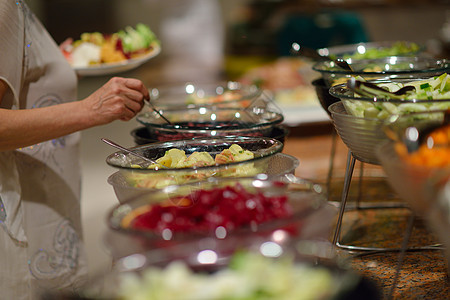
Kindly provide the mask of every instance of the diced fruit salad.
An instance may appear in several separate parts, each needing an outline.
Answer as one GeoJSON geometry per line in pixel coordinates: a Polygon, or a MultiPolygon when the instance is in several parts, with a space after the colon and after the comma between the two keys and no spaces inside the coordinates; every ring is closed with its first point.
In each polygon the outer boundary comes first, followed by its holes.
{"type": "MultiPolygon", "coordinates": [[[[415,91],[407,93],[402,99],[394,101],[369,101],[347,100],[343,100],[346,110],[355,116],[359,117],[384,119],[393,114],[405,114],[413,112],[418,112],[436,110],[443,110],[450,109],[450,74],[444,73],[439,76],[420,80],[414,80],[405,83],[395,82],[390,82],[377,84],[389,91],[394,92],[405,86],[415,86],[415,91]],[[415,103],[407,100],[419,99],[420,101],[415,103]],[[430,100],[428,104],[426,100],[430,100]]],[[[379,98],[387,99],[384,95],[379,98]]]]}
{"type": "Polygon", "coordinates": [[[159,41],[157,40],[156,36],[146,24],[139,23],[134,27],[128,26],[124,29],[111,34],[106,34],[98,32],[85,33],[81,34],[80,39],[74,41],[72,38],[69,38],[60,45],[60,49],[66,58],[73,67],[85,67],[107,63],[111,63],[125,61],[132,58],[137,58],[150,52],[155,46],[159,45],[159,41]]]}
{"type": "Polygon", "coordinates": [[[232,300],[245,299],[252,300],[275,299],[283,300],[302,299],[333,299],[340,292],[347,290],[357,282],[358,278],[352,274],[345,274],[336,277],[331,270],[320,266],[313,266],[306,263],[296,262],[288,256],[277,258],[266,257],[256,253],[242,251],[233,255],[229,268],[224,268],[210,274],[192,271],[183,261],[174,261],[164,268],[152,267],[143,271],[142,276],[133,273],[125,274],[120,282],[119,289],[120,299],[126,300],[149,299],[168,299],[175,300],[180,299],[213,300],[223,299],[232,300]]]}

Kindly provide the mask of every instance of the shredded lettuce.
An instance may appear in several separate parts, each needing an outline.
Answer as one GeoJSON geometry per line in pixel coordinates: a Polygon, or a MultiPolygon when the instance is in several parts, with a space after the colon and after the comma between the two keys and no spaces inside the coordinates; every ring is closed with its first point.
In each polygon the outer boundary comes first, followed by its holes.
{"type": "Polygon", "coordinates": [[[134,52],[143,49],[148,49],[153,42],[160,42],[156,38],[156,36],[150,29],[147,25],[141,23],[137,23],[136,28],[129,26],[125,27],[125,29],[121,30],[117,33],[119,37],[122,41],[122,45],[125,52],[134,52]]]}
{"type": "MultiPolygon", "coordinates": [[[[384,119],[393,114],[405,114],[413,112],[420,112],[434,110],[441,110],[450,109],[450,74],[445,73],[426,79],[407,82],[406,83],[392,82],[380,84],[378,85],[388,90],[394,92],[405,86],[415,86],[415,92],[409,93],[405,96],[404,100],[441,100],[445,99],[447,101],[435,101],[415,103],[405,101],[405,103],[383,102],[375,102],[352,100],[343,100],[346,110],[353,115],[359,117],[384,119]]],[[[383,96],[379,98],[385,98],[383,96]]]]}

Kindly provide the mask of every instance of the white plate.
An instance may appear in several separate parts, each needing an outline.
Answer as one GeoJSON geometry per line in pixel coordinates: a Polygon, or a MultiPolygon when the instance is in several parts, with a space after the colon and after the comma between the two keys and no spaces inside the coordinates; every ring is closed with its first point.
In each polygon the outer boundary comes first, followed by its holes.
{"type": "Polygon", "coordinates": [[[161,48],[158,44],[154,44],[152,50],[148,53],[141,57],[127,60],[122,62],[102,64],[97,66],[83,67],[75,67],[73,68],[79,76],[91,76],[110,75],[119,73],[134,69],[143,64],[160,53],[161,48]]]}

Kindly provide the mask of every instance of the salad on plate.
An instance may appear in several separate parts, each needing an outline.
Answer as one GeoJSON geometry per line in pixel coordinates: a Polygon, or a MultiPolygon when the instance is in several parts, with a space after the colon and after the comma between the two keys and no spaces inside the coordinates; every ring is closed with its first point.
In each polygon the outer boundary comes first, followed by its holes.
{"type": "Polygon", "coordinates": [[[112,34],[108,34],[97,32],[83,32],[78,40],[74,40],[71,38],[66,39],[60,46],[60,50],[74,69],[93,68],[114,64],[124,64],[132,60],[150,57],[153,52],[158,51],[160,45],[159,41],[148,25],[138,23],[135,27],[129,26],[112,34]]]}

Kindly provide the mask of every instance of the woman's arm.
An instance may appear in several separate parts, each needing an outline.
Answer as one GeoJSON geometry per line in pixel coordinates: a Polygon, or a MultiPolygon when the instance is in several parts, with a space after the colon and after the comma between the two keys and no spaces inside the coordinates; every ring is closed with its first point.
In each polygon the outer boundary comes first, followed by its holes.
{"type": "MultiPolygon", "coordinates": [[[[142,82],[136,79],[115,77],[108,81],[105,85],[83,100],[48,107],[40,108],[17,110],[0,109],[0,151],[12,150],[63,136],[74,132],[109,123],[115,120],[130,120],[141,110],[144,104],[143,100],[149,98],[148,91],[142,82]]],[[[9,87],[0,79],[0,102],[9,87]]]]}

